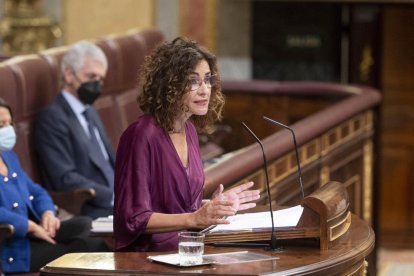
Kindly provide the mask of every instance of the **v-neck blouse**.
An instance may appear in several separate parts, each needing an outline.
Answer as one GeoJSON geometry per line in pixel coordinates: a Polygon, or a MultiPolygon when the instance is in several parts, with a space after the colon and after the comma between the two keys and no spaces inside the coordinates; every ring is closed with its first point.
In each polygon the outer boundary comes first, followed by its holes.
{"type": "Polygon", "coordinates": [[[128,127],[121,137],[117,151],[115,177],[114,231],[117,250],[138,251],[164,251],[177,249],[178,243],[178,237],[177,232],[173,232],[154,234],[144,234],[149,219],[153,212],[175,214],[193,212],[200,208],[203,194],[204,174],[196,129],[191,122],[186,121],[186,135],[188,151],[188,163],[187,170],[183,165],[168,134],[158,126],[153,117],[149,115],[144,115],[128,127]]]}

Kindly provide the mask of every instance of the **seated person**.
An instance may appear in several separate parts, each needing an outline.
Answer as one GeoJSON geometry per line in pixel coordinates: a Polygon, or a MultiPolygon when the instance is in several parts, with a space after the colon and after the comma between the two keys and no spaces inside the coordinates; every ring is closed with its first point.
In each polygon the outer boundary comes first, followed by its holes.
{"type": "Polygon", "coordinates": [[[110,142],[97,112],[92,105],[101,92],[102,83],[107,71],[107,59],[100,48],[90,42],[80,42],[73,45],[62,58],[61,70],[63,85],[62,91],[51,105],[41,112],[36,121],[34,136],[35,140],[35,148],[38,154],[40,165],[45,187],[49,190],[56,191],[66,191],[78,188],[94,188],[97,197],[85,203],[82,209],[82,214],[95,218],[111,215],[113,207],[114,153],[110,142]]]}
{"type": "Polygon", "coordinates": [[[87,217],[78,217],[62,222],[55,216],[55,208],[51,198],[44,189],[29,178],[21,167],[16,155],[12,150],[16,141],[16,136],[12,121],[12,114],[10,106],[0,97],[0,215],[0,223],[10,224],[14,226],[15,232],[13,236],[0,245],[2,269],[6,272],[17,272],[38,271],[42,266],[66,253],[77,252],[108,251],[105,244],[101,238],[90,238],[91,219],[87,217]]]}
{"type": "Polygon", "coordinates": [[[256,206],[252,201],[260,197],[259,190],[248,190],[253,186],[252,182],[245,183],[223,193],[223,185],[219,185],[211,201],[202,204],[204,180],[204,171],[201,158],[197,132],[208,132],[216,120],[220,119],[224,101],[220,86],[216,60],[213,55],[193,42],[186,39],[178,38],[173,41],[165,44],[154,51],[144,64],[141,79],[142,91],[138,98],[139,104],[145,114],[140,117],[125,130],[119,142],[116,164],[114,219],[114,234],[117,251],[163,251],[176,250],[178,246],[178,232],[187,229],[201,229],[214,224],[230,223],[225,217],[233,215],[238,211],[256,206]]]}

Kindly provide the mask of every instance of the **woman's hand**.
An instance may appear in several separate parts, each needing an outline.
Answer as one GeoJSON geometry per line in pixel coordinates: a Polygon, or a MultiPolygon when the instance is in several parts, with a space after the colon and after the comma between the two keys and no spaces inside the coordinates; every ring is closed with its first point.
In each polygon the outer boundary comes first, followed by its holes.
{"type": "Polygon", "coordinates": [[[60,227],[60,220],[55,216],[53,212],[49,211],[47,211],[43,213],[40,224],[43,228],[49,235],[51,238],[55,237],[56,233],[56,232],[60,227]]]}
{"type": "Polygon", "coordinates": [[[227,200],[232,202],[233,208],[237,211],[243,210],[255,207],[257,203],[251,202],[260,198],[260,190],[248,190],[255,184],[252,182],[247,182],[231,189],[223,193],[224,188],[221,183],[213,194],[212,198],[219,198],[223,200],[227,200]]]}
{"type": "Polygon", "coordinates": [[[233,202],[228,200],[224,200],[219,197],[217,197],[207,202],[199,209],[195,212],[191,214],[191,221],[190,225],[192,225],[196,228],[204,228],[214,224],[229,224],[229,221],[225,219],[227,216],[231,216],[236,214],[237,210],[233,206],[233,202]]]}
{"type": "Polygon", "coordinates": [[[43,240],[52,244],[56,244],[56,242],[52,239],[47,231],[41,226],[37,224],[33,221],[32,220],[28,220],[28,233],[33,236],[39,239],[43,240]]]}

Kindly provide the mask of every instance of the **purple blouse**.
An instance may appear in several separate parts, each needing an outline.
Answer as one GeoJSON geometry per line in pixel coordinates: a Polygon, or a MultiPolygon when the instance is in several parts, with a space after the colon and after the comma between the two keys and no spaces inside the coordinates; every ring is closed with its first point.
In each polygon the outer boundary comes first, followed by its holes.
{"type": "Polygon", "coordinates": [[[120,139],[116,157],[115,180],[114,225],[115,248],[119,251],[163,251],[176,250],[178,246],[178,232],[173,232],[154,234],[144,234],[145,230],[150,217],[153,212],[172,214],[192,212],[200,208],[203,194],[204,173],[196,130],[191,122],[186,123],[186,135],[188,150],[188,171],[183,165],[168,134],[158,126],[151,115],[143,115],[126,129],[120,139]]]}

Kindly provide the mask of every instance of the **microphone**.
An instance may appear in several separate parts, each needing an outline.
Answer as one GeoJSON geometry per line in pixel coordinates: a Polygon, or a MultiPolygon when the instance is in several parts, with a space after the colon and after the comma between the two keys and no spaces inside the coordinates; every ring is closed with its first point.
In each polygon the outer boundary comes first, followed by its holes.
{"type": "Polygon", "coordinates": [[[270,188],[268,174],[268,169],[267,162],[263,145],[260,140],[247,125],[243,122],[241,122],[242,124],[260,146],[262,151],[264,164],[263,162],[263,168],[265,172],[267,191],[268,198],[271,218],[272,227],[271,234],[271,238],[269,246],[269,247],[264,248],[267,250],[278,251],[281,249],[279,245],[278,247],[276,236],[274,224],[273,212],[272,203],[270,192],[270,188]]]}
{"type": "Polygon", "coordinates": [[[300,163],[299,158],[298,149],[295,134],[292,128],[272,119],[269,118],[265,116],[262,118],[269,122],[283,127],[287,129],[292,133],[294,144],[296,156],[297,165],[298,169],[298,174],[300,186],[301,190],[302,198],[304,198],[304,191],[302,179],[302,175],[300,163]]]}

